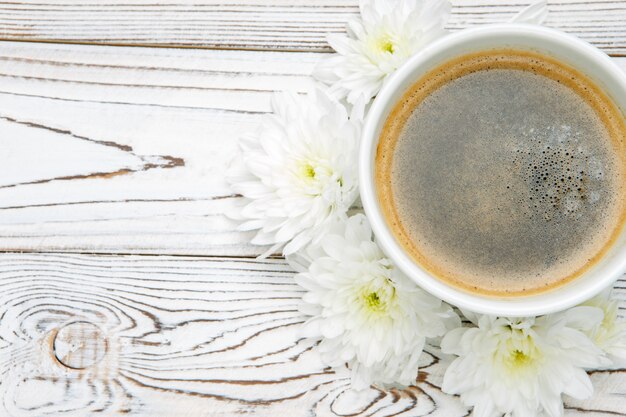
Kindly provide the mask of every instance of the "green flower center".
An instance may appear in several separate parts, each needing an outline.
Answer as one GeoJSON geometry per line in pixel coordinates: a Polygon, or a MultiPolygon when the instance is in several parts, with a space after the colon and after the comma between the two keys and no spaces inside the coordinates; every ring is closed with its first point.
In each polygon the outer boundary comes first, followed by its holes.
{"type": "Polygon", "coordinates": [[[519,350],[516,350],[511,353],[510,361],[511,363],[514,367],[520,367],[528,365],[532,360],[532,358],[524,352],[519,350]]]}
{"type": "Polygon", "coordinates": [[[361,289],[359,295],[361,307],[367,314],[376,315],[385,315],[396,301],[396,292],[392,282],[386,278],[382,283],[371,285],[361,289]]]}
{"type": "Polygon", "coordinates": [[[529,336],[518,338],[517,339],[513,333],[513,338],[505,343],[502,361],[507,370],[512,373],[520,373],[531,372],[536,369],[542,361],[543,356],[531,337],[529,336]]]}
{"type": "Polygon", "coordinates": [[[310,179],[314,178],[316,174],[315,173],[315,169],[310,163],[306,163],[302,165],[302,173],[303,177],[310,179]]]}
{"type": "Polygon", "coordinates": [[[392,54],[395,52],[395,47],[393,43],[389,37],[383,37],[378,41],[378,45],[377,45],[380,50],[384,52],[388,52],[392,54]]]}
{"type": "Polygon", "coordinates": [[[340,187],[343,186],[343,180],[334,171],[333,163],[326,158],[315,155],[308,155],[298,159],[294,159],[290,168],[290,179],[295,187],[304,195],[314,197],[322,195],[327,188],[332,186],[335,181],[340,187]]]}
{"type": "Polygon", "coordinates": [[[381,305],[381,303],[380,298],[376,292],[371,292],[373,293],[368,294],[365,298],[366,305],[371,309],[379,309],[381,305]]]}
{"type": "Polygon", "coordinates": [[[608,339],[612,337],[613,330],[616,325],[615,322],[617,317],[616,310],[612,305],[608,305],[603,307],[602,307],[604,314],[603,320],[601,324],[597,330],[596,330],[594,339],[597,344],[601,346],[605,344],[608,339]]]}

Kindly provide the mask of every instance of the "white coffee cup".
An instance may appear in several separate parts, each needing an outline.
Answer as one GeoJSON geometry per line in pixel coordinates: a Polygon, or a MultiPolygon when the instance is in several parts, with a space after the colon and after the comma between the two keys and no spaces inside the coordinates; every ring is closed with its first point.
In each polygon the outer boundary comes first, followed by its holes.
{"type": "Polygon", "coordinates": [[[577,69],[588,76],[611,97],[624,113],[626,106],[626,74],[603,52],[574,36],[555,30],[539,26],[522,24],[499,24],[461,31],[447,36],[433,43],[411,58],[388,79],[371,106],[364,126],[359,161],[360,191],[363,205],[379,244],[399,268],[420,286],[435,296],[456,306],[476,312],[501,316],[532,316],[545,314],[569,308],[596,295],[626,272],[626,230],[622,230],[619,237],[602,258],[579,277],[570,282],[543,293],[524,296],[501,297],[487,296],[454,287],[430,274],[410,257],[395,238],[387,224],[379,203],[375,188],[374,163],[380,132],[391,110],[406,90],[427,71],[455,57],[468,53],[506,47],[535,51],[554,58],[577,69]]]}

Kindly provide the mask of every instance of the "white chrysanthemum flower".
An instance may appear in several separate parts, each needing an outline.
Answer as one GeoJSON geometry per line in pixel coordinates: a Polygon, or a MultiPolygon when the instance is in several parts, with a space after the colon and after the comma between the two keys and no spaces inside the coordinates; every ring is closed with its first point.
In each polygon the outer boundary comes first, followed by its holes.
{"type": "Polygon", "coordinates": [[[332,48],[338,53],[320,62],[313,73],[315,77],[331,86],[331,92],[339,98],[347,98],[348,103],[364,105],[379,92],[386,77],[397,69],[411,56],[435,39],[445,34],[443,26],[449,16],[450,4],[447,0],[361,0],[359,5],[361,17],[348,21],[348,35],[338,34],[330,34],[327,39],[332,48]]]}
{"type": "Polygon", "coordinates": [[[343,222],[335,222],[320,244],[308,246],[305,256],[311,263],[296,277],[296,281],[308,291],[303,297],[301,311],[311,317],[302,328],[305,337],[322,338],[318,348],[322,359],[327,365],[338,368],[348,365],[352,371],[352,387],[357,390],[367,388],[371,384],[408,386],[416,381],[418,361],[427,338],[441,337],[447,330],[460,325],[460,320],[450,307],[422,290],[412,281],[395,268],[372,239],[372,231],[364,215],[358,214],[343,222]]]}
{"type": "Polygon", "coordinates": [[[626,360],[626,321],[618,317],[618,301],[610,298],[611,290],[610,288],[583,304],[601,309],[603,312],[603,320],[587,332],[589,336],[596,344],[600,348],[608,355],[607,365],[611,365],[613,362],[626,360]]]}
{"type": "Polygon", "coordinates": [[[245,199],[241,211],[231,216],[244,221],[238,230],[258,230],[251,243],[261,245],[273,245],[265,255],[282,248],[285,255],[295,252],[311,241],[322,237],[327,223],[339,218],[346,218],[346,212],[358,196],[357,159],[360,130],[359,125],[350,119],[344,106],[329,97],[322,91],[316,90],[306,96],[286,93],[274,96],[272,103],[273,114],[266,117],[257,133],[241,138],[241,158],[231,168],[228,178],[234,192],[242,195],[245,199]]]}
{"type": "Polygon", "coordinates": [[[500,318],[489,316],[475,316],[477,327],[461,328],[453,330],[444,337],[441,344],[443,352],[458,356],[447,369],[444,376],[443,391],[452,394],[460,394],[463,404],[474,407],[473,415],[483,417],[508,416],[513,417],[544,416],[557,417],[563,414],[562,393],[578,399],[589,398],[594,390],[585,369],[599,366],[603,359],[603,353],[584,333],[602,321],[601,310],[591,307],[576,307],[562,313],[534,318],[500,318]]]}

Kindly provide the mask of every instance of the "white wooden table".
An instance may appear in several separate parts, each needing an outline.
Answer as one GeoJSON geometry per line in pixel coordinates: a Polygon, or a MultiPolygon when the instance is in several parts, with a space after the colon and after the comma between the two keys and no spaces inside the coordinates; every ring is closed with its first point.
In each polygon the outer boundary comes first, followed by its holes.
{"type": "MultiPolygon", "coordinates": [[[[302,290],[292,281],[293,273],[282,259],[255,260],[264,249],[249,245],[250,234],[235,231],[235,224],[224,216],[237,200],[224,181],[224,170],[236,151],[237,136],[254,126],[269,109],[270,93],[287,88],[302,91],[312,82],[309,73],[316,62],[330,50],[324,39],[328,32],[343,32],[346,20],[358,11],[356,0],[117,0],[11,0],[0,5],[0,174],[0,416],[225,416],[248,414],[259,416],[463,416],[469,413],[457,398],[441,393],[443,361],[435,350],[425,355],[416,386],[404,391],[372,390],[358,397],[348,391],[348,380],[321,366],[310,342],[298,338],[297,329],[304,319],[295,309],[302,290]]],[[[609,53],[626,71],[626,0],[551,0],[548,25],[574,33],[609,53]]],[[[567,415],[626,415],[626,369],[593,373],[596,395],[588,401],[567,400],[567,415]]],[[[527,3],[513,0],[456,0],[450,30],[507,20],[527,3]]],[[[626,312],[626,279],[616,285],[626,312]]]]}

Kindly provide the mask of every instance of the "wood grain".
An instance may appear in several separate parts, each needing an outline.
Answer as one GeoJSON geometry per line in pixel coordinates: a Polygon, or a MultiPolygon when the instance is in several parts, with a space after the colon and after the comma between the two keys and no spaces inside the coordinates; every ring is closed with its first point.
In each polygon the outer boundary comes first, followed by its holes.
{"type": "MultiPolygon", "coordinates": [[[[150,0],[78,1],[15,0],[0,3],[0,37],[4,39],[93,43],[198,47],[213,48],[307,51],[330,51],[325,39],[327,33],[344,33],[346,20],[358,13],[357,0],[320,0],[313,2],[306,0],[215,0],[192,2],[185,0],[171,0],[164,2],[150,0]]],[[[550,14],[547,25],[574,33],[610,53],[622,55],[626,53],[626,4],[620,0],[550,0],[550,14]]],[[[453,30],[489,23],[506,21],[531,1],[518,2],[495,0],[453,0],[454,6],[449,28],[453,30]]]]}
{"type": "MultiPolygon", "coordinates": [[[[251,234],[235,231],[236,224],[226,217],[238,198],[229,189],[224,179],[225,170],[237,151],[237,140],[242,133],[254,129],[262,115],[269,111],[269,99],[273,91],[288,89],[303,92],[311,85],[310,71],[323,54],[240,51],[219,51],[39,44],[0,42],[0,246],[0,250],[29,251],[124,252],[253,256],[262,253],[265,248],[250,246],[251,234]]],[[[626,68],[626,58],[615,58],[618,64],[626,68]]]]}
{"type": "Polygon", "coordinates": [[[269,110],[269,98],[274,90],[290,89],[303,92],[312,81],[308,75],[319,54],[303,54],[102,47],[0,43],[0,250],[55,250],[121,252],[127,251],[202,254],[254,255],[260,250],[247,245],[251,235],[235,232],[235,223],[225,218],[235,199],[224,180],[225,171],[237,148],[237,138],[244,132],[255,128],[260,116],[269,110]]]}
{"type": "MultiPolygon", "coordinates": [[[[164,416],[220,416],[252,413],[256,416],[416,416],[426,415],[452,417],[468,414],[457,398],[439,392],[446,360],[434,347],[424,356],[417,384],[405,391],[372,389],[358,396],[348,390],[347,372],[334,373],[321,364],[311,342],[299,337],[298,326],[305,319],[296,309],[303,290],[293,282],[293,273],[282,259],[259,260],[153,256],[105,256],[42,254],[0,254],[0,399],[0,415],[16,417],[111,415],[164,416]]],[[[595,410],[597,415],[626,415],[624,369],[593,373],[597,393],[592,400],[568,403],[573,415],[584,414],[575,410],[595,410]]],[[[626,299],[626,281],[619,281],[618,295],[626,299]]]]}

